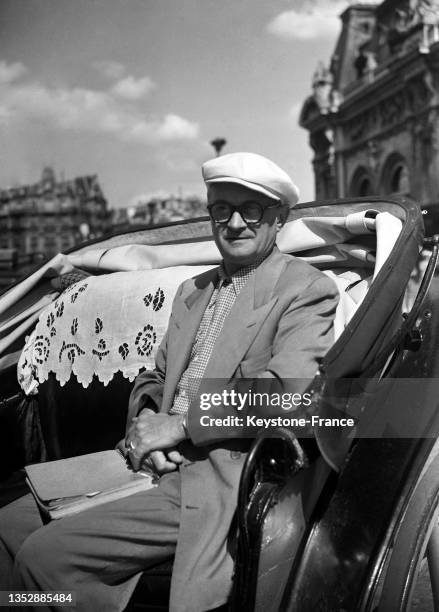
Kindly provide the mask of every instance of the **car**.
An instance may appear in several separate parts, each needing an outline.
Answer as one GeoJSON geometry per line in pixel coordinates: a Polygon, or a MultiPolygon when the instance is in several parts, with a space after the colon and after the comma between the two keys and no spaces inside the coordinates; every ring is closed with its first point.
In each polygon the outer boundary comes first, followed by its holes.
{"type": "MultiPolygon", "coordinates": [[[[425,580],[425,555],[430,566],[432,598],[439,607],[439,536],[436,521],[439,509],[438,394],[439,367],[437,353],[439,327],[437,263],[439,252],[439,236],[425,237],[421,207],[409,199],[388,196],[312,202],[293,207],[278,242],[281,248],[316,265],[335,281],[340,293],[334,341],[307,390],[312,400],[305,414],[311,425],[300,432],[286,426],[261,427],[247,457],[241,479],[237,513],[234,584],[229,606],[231,610],[368,611],[410,610],[420,584],[425,580]],[[305,517],[292,513],[290,499],[298,490],[308,506],[305,517]]],[[[151,227],[141,227],[79,246],[47,263],[0,296],[0,374],[1,470],[3,503],[25,492],[17,471],[30,462],[63,458],[113,447],[124,434],[127,402],[133,378],[143,365],[149,366],[166,325],[170,303],[180,281],[217,262],[207,217],[151,227]],[[140,323],[126,295],[134,296],[149,318],[140,323]],[[17,365],[22,386],[17,384],[17,365]]],[[[173,560],[144,573],[129,609],[167,609],[167,590],[173,560]]]]}

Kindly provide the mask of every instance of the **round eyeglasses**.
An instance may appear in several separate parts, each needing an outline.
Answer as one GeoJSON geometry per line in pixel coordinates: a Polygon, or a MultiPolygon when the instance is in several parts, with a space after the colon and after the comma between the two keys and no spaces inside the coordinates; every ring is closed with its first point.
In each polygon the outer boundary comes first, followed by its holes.
{"type": "Polygon", "coordinates": [[[216,223],[221,224],[227,224],[230,220],[235,211],[239,213],[241,217],[246,224],[258,224],[262,219],[266,209],[278,207],[280,202],[272,205],[264,206],[255,201],[246,201],[239,206],[235,206],[225,201],[217,201],[207,206],[211,219],[216,223]]]}

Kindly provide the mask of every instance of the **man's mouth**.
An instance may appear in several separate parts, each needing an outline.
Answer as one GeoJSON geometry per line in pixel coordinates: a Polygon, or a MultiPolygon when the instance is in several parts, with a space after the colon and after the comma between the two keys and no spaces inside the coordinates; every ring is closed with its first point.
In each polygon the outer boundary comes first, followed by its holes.
{"type": "Polygon", "coordinates": [[[237,235],[228,235],[224,238],[228,241],[235,241],[248,240],[251,238],[247,236],[237,235]]]}

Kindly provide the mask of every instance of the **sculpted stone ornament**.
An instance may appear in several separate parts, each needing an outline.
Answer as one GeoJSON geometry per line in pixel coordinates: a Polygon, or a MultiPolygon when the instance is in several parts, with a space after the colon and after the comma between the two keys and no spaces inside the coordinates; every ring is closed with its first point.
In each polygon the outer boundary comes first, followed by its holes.
{"type": "Polygon", "coordinates": [[[426,54],[430,52],[430,45],[439,42],[439,0],[418,0],[417,6],[417,10],[420,20],[423,25],[422,40],[419,47],[419,52],[426,54]]]}
{"type": "Polygon", "coordinates": [[[395,17],[394,21],[393,26],[396,31],[401,34],[408,32],[414,24],[416,20],[415,8],[406,8],[402,9],[396,8],[395,11],[395,17]]]}
{"type": "Polygon", "coordinates": [[[325,115],[337,112],[342,101],[342,96],[340,92],[333,87],[334,78],[333,73],[331,68],[326,68],[322,62],[319,62],[316,70],[313,76],[312,84],[313,94],[313,98],[319,109],[321,114],[325,115]]]}
{"type": "Polygon", "coordinates": [[[378,65],[376,58],[376,54],[372,51],[366,51],[362,50],[359,54],[354,62],[355,67],[357,71],[357,77],[362,78],[363,76],[367,76],[369,80],[373,79],[374,72],[378,65]]]}
{"type": "Polygon", "coordinates": [[[379,167],[379,163],[382,150],[381,146],[376,140],[372,139],[367,142],[367,155],[368,165],[373,174],[377,173],[379,167]]]}
{"type": "Polygon", "coordinates": [[[416,114],[427,110],[430,104],[434,102],[435,88],[431,80],[422,76],[411,80],[402,88],[380,101],[374,106],[370,107],[351,118],[346,125],[346,131],[352,143],[361,141],[371,134],[387,128],[392,128],[408,120],[416,114]]]}
{"type": "Polygon", "coordinates": [[[331,108],[331,95],[333,83],[333,76],[328,68],[327,69],[321,61],[319,63],[313,77],[312,85],[314,98],[319,107],[322,114],[328,114],[331,108]]]}

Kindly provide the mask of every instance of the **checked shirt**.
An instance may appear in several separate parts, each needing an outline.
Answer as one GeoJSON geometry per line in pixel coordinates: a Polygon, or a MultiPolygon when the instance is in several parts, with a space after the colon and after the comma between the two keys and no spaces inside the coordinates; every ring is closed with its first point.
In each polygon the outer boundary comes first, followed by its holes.
{"type": "Polygon", "coordinates": [[[239,269],[229,277],[226,273],[222,264],[218,269],[218,282],[204,313],[191,350],[188,366],[183,373],[177,386],[173,404],[170,410],[170,414],[185,414],[188,410],[190,404],[195,397],[216,341],[220,333],[225,321],[233,306],[239,293],[263,260],[259,259],[254,263],[239,269]]]}

